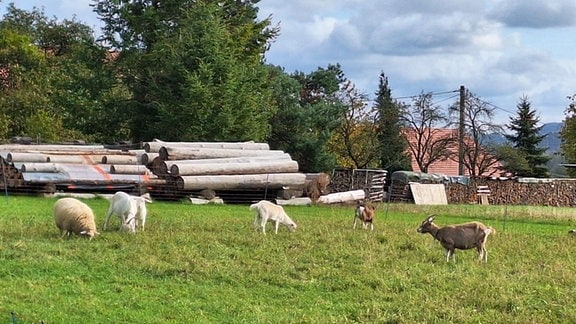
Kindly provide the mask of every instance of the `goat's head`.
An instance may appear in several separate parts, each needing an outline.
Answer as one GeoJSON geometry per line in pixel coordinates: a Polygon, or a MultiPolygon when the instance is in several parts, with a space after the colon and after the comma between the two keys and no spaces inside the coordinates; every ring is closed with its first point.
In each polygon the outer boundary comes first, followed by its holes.
{"type": "Polygon", "coordinates": [[[422,233],[428,233],[436,226],[433,224],[434,216],[435,215],[429,215],[421,224],[417,229],[417,232],[422,233]]]}
{"type": "Polygon", "coordinates": [[[290,232],[294,232],[297,228],[297,227],[296,223],[292,222],[290,222],[287,224],[286,225],[290,232]]]}

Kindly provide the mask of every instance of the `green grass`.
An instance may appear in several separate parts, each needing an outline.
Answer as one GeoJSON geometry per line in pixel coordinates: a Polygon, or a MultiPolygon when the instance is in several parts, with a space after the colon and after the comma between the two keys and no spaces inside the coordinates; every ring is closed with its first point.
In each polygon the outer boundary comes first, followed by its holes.
{"type": "Polygon", "coordinates": [[[147,231],[133,235],[118,232],[118,219],[106,233],[100,230],[108,204],[104,199],[86,200],[95,212],[101,234],[91,241],[78,237],[61,239],[53,221],[52,208],[55,199],[11,196],[0,200],[0,322],[9,322],[12,310],[20,323],[125,323],[221,323],[228,322],[263,323],[326,323],[381,322],[388,323],[447,322],[555,323],[576,321],[576,266],[573,254],[576,238],[566,233],[574,224],[573,209],[517,206],[421,206],[398,204],[378,206],[374,232],[352,229],[353,206],[286,207],[287,212],[298,223],[298,230],[292,234],[282,227],[276,236],[270,228],[266,236],[252,229],[253,216],[247,205],[193,205],[182,203],[153,202],[148,207],[147,231]],[[418,234],[416,229],[425,216],[434,213],[439,225],[478,219],[496,228],[496,234],[488,239],[488,264],[478,263],[475,251],[456,251],[456,263],[446,263],[442,248],[431,236],[418,234]]]}

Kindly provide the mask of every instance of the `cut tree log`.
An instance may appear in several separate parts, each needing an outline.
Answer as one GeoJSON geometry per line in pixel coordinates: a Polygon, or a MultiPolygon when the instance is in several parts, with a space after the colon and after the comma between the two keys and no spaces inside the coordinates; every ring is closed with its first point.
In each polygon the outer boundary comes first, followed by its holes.
{"type": "Polygon", "coordinates": [[[144,150],[148,153],[156,153],[160,152],[161,147],[167,146],[170,147],[193,148],[227,149],[248,150],[269,150],[269,146],[267,143],[245,142],[167,142],[156,140],[155,141],[144,143],[144,150]]]}
{"type": "Polygon", "coordinates": [[[171,164],[169,170],[171,176],[206,175],[215,175],[256,174],[279,173],[293,173],[298,172],[298,162],[291,160],[278,161],[257,161],[238,163],[207,163],[185,164],[171,164]]]}
{"type": "Polygon", "coordinates": [[[25,163],[20,166],[20,170],[23,172],[44,172],[48,173],[53,172],[53,173],[60,172],[61,170],[60,166],[58,164],[54,163],[36,163],[32,162],[30,163],[25,163]]]}
{"type": "Polygon", "coordinates": [[[157,153],[145,153],[140,156],[140,163],[144,165],[147,165],[148,163],[152,163],[152,162],[155,158],[159,156],[159,154],[157,153]]]}
{"type": "Polygon", "coordinates": [[[363,199],[365,198],[365,194],[364,190],[352,190],[354,191],[339,192],[320,196],[317,202],[326,204],[339,203],[350,202],[363,199]]]}
{"type": "Polygon", "coordinates": [[[282,155],[286,153],[280,150],[251,150],[231,149],[209,148],[196,148],[174,147],[162,146],[158,152],[162,160],[187,160],[202,159],[225,158],[236,157],[259,156],[269,156],[282,155]]]}
{"type": "Polygon", "coordinates": [[[134,165],[141,164],[138,157],[135,155],[106,155],[102,157],[101,162],[103,164],[123,164],[125,165],[132,164],[134,165]]]}
{"type": "Polygon", "coordinates": [[[108,171],[112,174],[127,174],[142,175],[150,174],[149,169],[142,165],[124,164],[112,164],[114,165],[110,165],[110,171],[108,171]]]}
{"type": "Polygon", "coordinates": [[[265,155],[257,156],[235,157],[225,158],[201,159],[181,160],[170,160],[166,161],[167,166],[169,171],[173,164],[181,165],[188,164],[224,163],[249,163],[263,161],[281,161],[292,160],[288,152],[283,154],[269,156],[265,155]]]}
{"type": "Polygon", "coordinates": [[[276,174],[261,174],[239,175],[213,175],[191,176],[180,176],[175,178],[177,188],[180,190],[196,190],[209,189],[216,190],[239,189],[280,189],[284,187],[288,187],[296,189],[303,189],[306,175],[299,173],[278,173],[276,174]]]}
{"type": "Polygon", "coordinates": [[[49,160],[49,156],[45,154],[41,153],[33,153],[15,152],[11,152],[7,154],[6,162],[11,162],[48,162],[49,160]]]}

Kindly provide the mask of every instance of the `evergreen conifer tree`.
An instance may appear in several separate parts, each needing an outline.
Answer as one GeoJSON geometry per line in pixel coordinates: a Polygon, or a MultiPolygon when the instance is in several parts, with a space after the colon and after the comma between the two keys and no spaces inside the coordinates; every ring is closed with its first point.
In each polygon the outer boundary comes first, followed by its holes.
{"type": "Polygon", "coordinates": [[[541,178],[549,176],[548,170],[545,165],[551,158],[546,153],[546,149],[539,146],[546,135],[539,135],[542,126],[537,126],[539,119],[534,110],[531,109],[531,104],[526,96],[522,97],[517,105],[517,117],[510,117],[510,122],[506,127],[514,133],[505,136],[525,159],[528,167],[515,170],[509,170],[518,176],[529,177],[536,177],[541,178]]]}

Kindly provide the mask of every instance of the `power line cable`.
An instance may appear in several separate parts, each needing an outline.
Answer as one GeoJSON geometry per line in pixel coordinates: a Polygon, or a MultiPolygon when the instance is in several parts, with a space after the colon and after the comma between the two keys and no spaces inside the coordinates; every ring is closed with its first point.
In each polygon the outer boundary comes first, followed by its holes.
{"type": "MultiPolygon", "coordinates": [[[[447,94],[452,93],[459,92],[459,90],[452,90],[448,91],[436,92],[426,93],[422,93],[425,94],[429,94],[433,96],[438,95],[447,94]]],[[[398,97],[392,98],[392,100],[405,99],[413,98],[417,97],[422,94],[419,94],[417,95],[408,96],[398,97]]]]}

